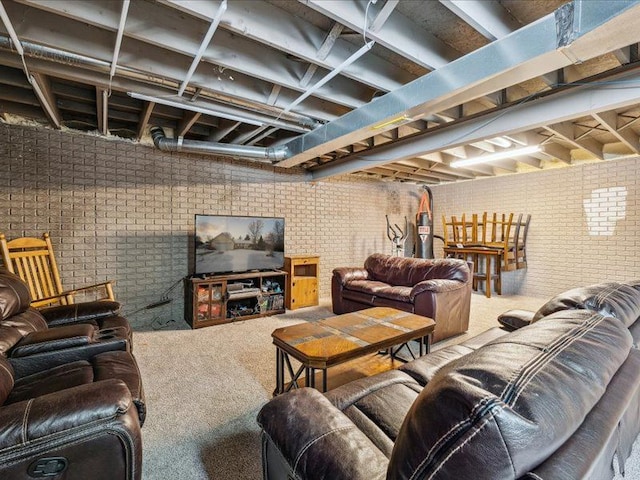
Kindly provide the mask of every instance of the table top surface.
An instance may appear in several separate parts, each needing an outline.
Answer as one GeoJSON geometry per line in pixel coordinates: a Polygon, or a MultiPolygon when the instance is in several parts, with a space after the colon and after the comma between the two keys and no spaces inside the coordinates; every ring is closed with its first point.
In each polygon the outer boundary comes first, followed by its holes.
{"type": "Polygon", "coordinates": [[[435,324],[434,319],[387,307],[376,307],[331,317],[315,322],[307,322],[277,329],[272,333],[273,343],[301,362],[317,368],[322,368],[415,339],[427,336],[433,332],[435,324]]]}

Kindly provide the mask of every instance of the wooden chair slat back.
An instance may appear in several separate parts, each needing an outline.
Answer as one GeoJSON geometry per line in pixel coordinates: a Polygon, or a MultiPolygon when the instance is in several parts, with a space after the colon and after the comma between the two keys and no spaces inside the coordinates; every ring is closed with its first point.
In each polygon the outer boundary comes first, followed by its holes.
{"type": "Polygon", "coordinates": [[[49,234],[45,233],[42,239],[27,237],[7,241],[4,234],[0,234],[0,253],[3,264],[9,271],[18,275],[28,285],[32,298],[32,306],[37,307],[62,303],[66,303],[66,299],[41,301],[39,299],[60,294],[63,290],[49,234]]]}

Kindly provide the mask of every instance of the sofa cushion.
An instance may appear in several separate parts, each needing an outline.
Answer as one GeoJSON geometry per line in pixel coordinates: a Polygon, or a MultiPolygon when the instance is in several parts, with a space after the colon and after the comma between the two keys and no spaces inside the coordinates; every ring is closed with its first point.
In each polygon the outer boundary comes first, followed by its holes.
{"type": "Polygon", "coordinates": [[[342,295],[345,300],[350,300],[362,304],[362,305],[359,309],[369,308],[369,306],[373,306],[373,302],[375,297],[371,292],[364,292],[352,290],[344,289],[342,295]]]}
{"type": "Polygon", "coordinates": [[[446,258],[437,260],[395,257],[382,254],[372,254],[366,259],[364,267],[368,271],[370,279],[384,282],[392,285],[407,286],[411,287],[424,280],[439,278],[443,278],[465,282],[469,281],[470,273],[467,263],[462,260],[446,258]]]}
{"type": "Polygon", "coordinates": [[[389,287],[389,284],[383,282],[372,280],[354,280],[346,283],[345,289],[352,291],[363,292],[369,294],[375,293],[382,289],[389,287]]]}
{"type": "Polygon", "coordinates": [[[437,473],[439,478],[507,479],[520,477],[542,462],[563,444],[580,426],[586,416],[603,395],[609,382],[628,356],[632,343],[630,332],[619,320],[583,310],[569,310],[555,313],[537,323],[496,339],[483,347],[441,368],[423,390],[408,412],[394,447],[388,470],[388,478],[428,478],[437,473]]]}
{"type": "Polygon", "coordinates": [[[11,273],[5,269],[0,268],[0,320],[5,319],[24,311],[28,308],[31,302],[31,298],[27,284],[22,281],[18,276],[11,273]]]}
{"type": "Polygon", "coordinates": [[[556,311],[572,309],[584,309],[593,311],[603,315],[618,318],[628,327],[640,318],[640,280],[631,282],[607,282],[573,289],[557,295],[542,306],[533,317],[534,322],[556,311]]]}
{"type": "Polygon", "coordinates": [[[418,358],[400,367],[400,370],[406,373],[415,379],[420,385],[425,386],[433,377],[438,370],[452,361],[474,351],[467,347],[460,345],[453,345],[448,347],[441,349],[418,358]]]}
{"type": "Polygon", "coordinates": [[[352,421],[386,456],[390,457],[393,446],[405,416],[418,395],[422,388],[418,383],[406,374],[396,370],[392,370],[375,376],[359,379],[337,388],[326,393],[326,397],[352,421]]]}
{"type": "Polygon", "coordinates": [[[258,423],[263,431],[263,454],[269,461],[265,467],[265,478],[382,480],[389,460],[354,423],[319,391],[311,388],[303,388],[277,396],[263,406],[258,415],[258,423]],[[268,475],[266,472],[277,472],[275,476],[268,475]]]}
{"type": "Polygon", "coordinates": [[[38,311],[32,308],[29,308],[4,320],[0,320],[0,353],[5,355],[26,336],[32,333],[47,331],[48,327],[45,321],[38,311]]]}
{"type": "Polygon", "coordinates": [[[412,289],[411,287],[399,286],[388,286],[387,286],[376,291],[376,296],[396,301],[407,303],[413,303],[412,299],[410,296],[412,289]]]}
{"type": "Polygon", "coordinates": [[[6,403],[15,403],[34,398],[61,390],[93,382],[93,369],[87,361],[82,360],[65,364],[24,377],[17,380],[12,390],[6,403]]]}
{"type": "Polygon", "coordinates": [[[411,375],[417,382],[424,386],[430,381],[438,370],[452,361],[470,353],[490,342],[509,333],[499,327],[494,327],[471,338],[462,343],[448,346],[437,350],[410,362],[402,366],[399,370],[411,375]]]}

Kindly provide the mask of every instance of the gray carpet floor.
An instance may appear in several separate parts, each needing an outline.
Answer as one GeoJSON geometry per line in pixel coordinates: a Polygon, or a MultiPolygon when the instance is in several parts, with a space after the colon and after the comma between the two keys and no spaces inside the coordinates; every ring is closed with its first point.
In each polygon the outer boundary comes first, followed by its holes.
{"type": "MultiPolygon", "coordinates": [[[[202,479],[257,480],[262,479],[259,431],[255,418],[261,406],[271,398],[275,383],[275,348],[271,342],[271,332],[277,328],[305,321],[313,321],[331,315],[330,303],[325,299],[319,306],[291,311],[281,315],[192,330],[183,321],[167,323],[161,330],[134,333],[135,354],[142,373],[148,408],[147,420],[143,429],[143,480],[198,480],[202,479]]],[[[480,294],[473,294],[469,333],[434,344],[434,350],[458,342],[497,325],[496,316],[509,308],[536,310],[546,299],[517,296],[495,296],[489,299],[480,294]]],[[[640,445],[636,445],[633,456],[627,464],[626,479],[640,479],[640,445]]],[[[624,478],[617,474],[616,480],[624,478]]]]}

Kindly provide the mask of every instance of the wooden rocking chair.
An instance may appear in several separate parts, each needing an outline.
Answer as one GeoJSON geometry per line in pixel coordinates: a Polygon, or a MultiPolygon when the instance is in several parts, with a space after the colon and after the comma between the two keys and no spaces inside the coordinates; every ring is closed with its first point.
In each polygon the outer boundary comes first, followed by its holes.
{"type": "Polygon", "coordinates": [[[102,290],[103,295],[98,295],[94,300],[115,300],[111,283],[110,281],[66,291],[63,289],[49,234],[44,232],[42,239],[30,237],[26,237],[7,241],[5,235],[0,233],[0,254],[4,267],[11,272],[18,275],[29,287],[32,298],[32,307],[40,308],[58,305],[74,304],[74,295],[91,290],[102,290]]]}

